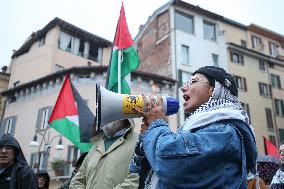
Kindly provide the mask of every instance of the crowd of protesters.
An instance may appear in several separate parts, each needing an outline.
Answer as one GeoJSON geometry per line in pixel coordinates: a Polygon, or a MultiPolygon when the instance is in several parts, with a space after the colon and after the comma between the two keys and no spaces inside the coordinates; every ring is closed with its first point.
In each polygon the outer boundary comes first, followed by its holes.
{"type": "MultiPolygon", "coordinates": [[[[279,147],[281,162],[280,167],[273,178],[270,186],[265,185],[262,179],[258,176],[256,167],[257,151],[254,133],[247,114],[238,98],[238,90],[233,77],[222,68],[211,66],[204,66],[195,71],[189,81],[181,87],[184,101],[183,106],[184,112],[189,113],[189,116],[182,125],[177,125],[178,130],[174,133],[168,125],[163,105],[163,98],[156,94],[143,95],[145,110],[132,109],[142,116],[142,123],[139,135],[134,132],[134,123],[132,119],[118,120],[103,127],[102,131],[90,140],[95,144],[88,153],[84,153],[80,156],[70,179],[62,185],[60,189],[72,188],[97,189],[191,189],[209,189],[220,188],[225,189],[242,188],[256,188],[261,189],[269,187],[273,189],[284,188],[284,144],[279,147]]],[[[45,170],[38,170],[36,174],[28,164],[18,142],[14,137],[8,134],[3,134],[0,138],[0,189],[31,189],[35,188],[48,189],[50,180],[49,173],[45,170]]]]}

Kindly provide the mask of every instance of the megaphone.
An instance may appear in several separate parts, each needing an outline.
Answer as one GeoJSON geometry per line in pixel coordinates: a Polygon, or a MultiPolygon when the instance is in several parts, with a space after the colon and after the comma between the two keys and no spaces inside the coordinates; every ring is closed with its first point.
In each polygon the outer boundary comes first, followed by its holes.
{"type": "MultiPolygon", "coordinates": [[[[98,83],[96,85],[96,122],[95,120],[96,126],[96,131],[100,131],[102,127],[111,122],[117,120],[132,118],[137,118],[142,116],[133,111],[132,106],[139,110],[144,111],[146,107],[145,108],[144,103],[142,95],[135,95],[121,94],[110,91],[105,88],[98,83]]],[[[179,108],[179,102],[176,98],[168,96],[163,96],[163,101],[164,111],[166,115],[172,115],[177,113],[179,108]]]]}

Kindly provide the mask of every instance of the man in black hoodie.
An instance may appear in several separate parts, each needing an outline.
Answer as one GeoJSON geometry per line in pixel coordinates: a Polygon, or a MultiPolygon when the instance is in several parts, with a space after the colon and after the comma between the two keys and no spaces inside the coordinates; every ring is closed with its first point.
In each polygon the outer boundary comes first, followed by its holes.
{"type": "Polygon", "coordinates": [[[29,167],[18,142],[11,134],[5,134],[0,137],[0,188],[3,189],[37,189],[37,182],[35,174],[33,170],[29,167]]]}

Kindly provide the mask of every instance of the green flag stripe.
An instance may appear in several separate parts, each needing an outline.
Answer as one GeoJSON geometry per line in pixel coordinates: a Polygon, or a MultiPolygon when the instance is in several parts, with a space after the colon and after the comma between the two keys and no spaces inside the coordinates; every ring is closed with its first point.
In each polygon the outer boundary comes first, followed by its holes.
{"type": "Polygon", "coordinates": [[[89,151],[93,144],[91,143],[81,143],[80,140],[80,135],[77,133],[81,132],[79,131],[79,127],[69,120],[65,118],[61,119],[55,120],[49,125],[52,127],[68,139],[78,148],[83,152],[85,152],[89,151]]]}

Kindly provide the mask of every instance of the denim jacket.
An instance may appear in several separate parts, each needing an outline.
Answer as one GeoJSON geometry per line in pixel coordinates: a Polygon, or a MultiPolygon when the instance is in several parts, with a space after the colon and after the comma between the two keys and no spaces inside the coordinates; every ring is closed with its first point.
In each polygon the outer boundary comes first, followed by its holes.
{"type": "Polygon", "coordinates": [[[257,155],[255,140],[253,134],[246,123],[238,120],[230,121],[221,121],[207,125],[207,126],[188,131],[180,130],[176,133],[172,132],[164,120],[156,120],[149,125],[149,129],[145,134],[142,140],[145,153],[148,160],[152,168],[157,174],[159,178],[159,189],[209,189],[219,188],[226,189],[243,188],[247,188],[246,183],[246,178],[248,169],[254,169],[257,155]]]}

